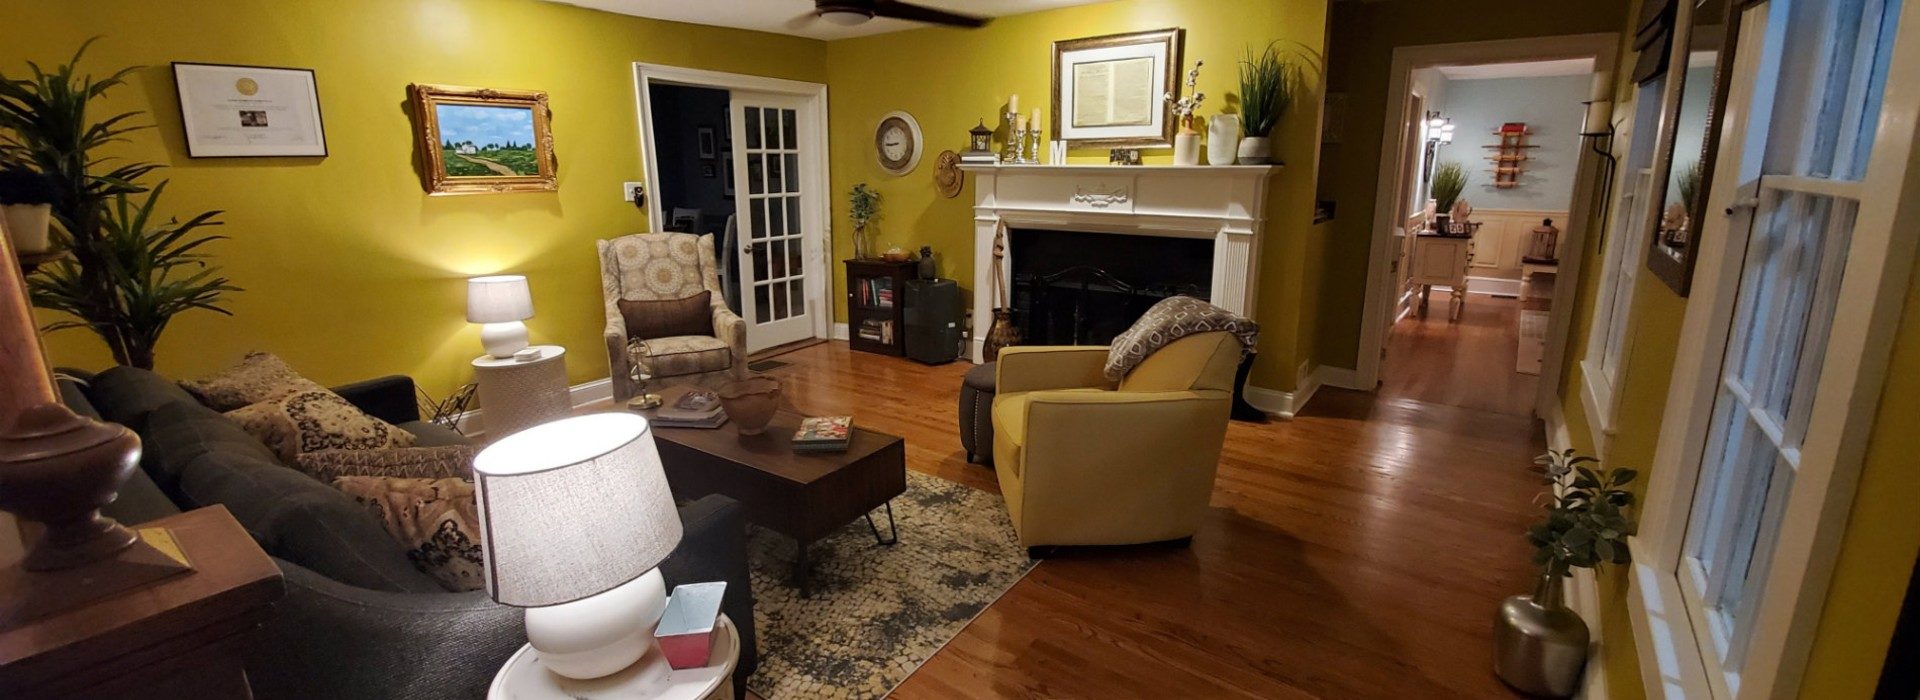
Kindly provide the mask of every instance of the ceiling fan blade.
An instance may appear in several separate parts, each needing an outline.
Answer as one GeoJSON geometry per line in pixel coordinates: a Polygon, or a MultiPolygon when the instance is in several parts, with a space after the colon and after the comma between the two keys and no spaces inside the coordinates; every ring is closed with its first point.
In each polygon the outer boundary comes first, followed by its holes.
{"type": "Polygon", "coordinates": [[[913,21],[972,28],[978,28],[988,23],[989,19],[890,0],[876,0],[872,5],[872,12],[877,16],[913,21]]]}

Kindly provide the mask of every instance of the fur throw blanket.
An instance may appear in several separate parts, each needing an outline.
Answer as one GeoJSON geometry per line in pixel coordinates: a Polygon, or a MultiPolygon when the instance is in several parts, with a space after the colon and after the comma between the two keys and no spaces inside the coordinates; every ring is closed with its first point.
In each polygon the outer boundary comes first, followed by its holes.
{"type": "Polygon", "coordinates": [[[1111,382],[1121,380],[1147,357],[1161,348],[1189,335],[1219,331],[1232,332],[1242,343],[1243,357],[1255,350],[1260,326],[1254,321],[1190,296],[1173,296],[1158,302],[1127,330],[1113,340],[1103,374],[1111,382]]]}

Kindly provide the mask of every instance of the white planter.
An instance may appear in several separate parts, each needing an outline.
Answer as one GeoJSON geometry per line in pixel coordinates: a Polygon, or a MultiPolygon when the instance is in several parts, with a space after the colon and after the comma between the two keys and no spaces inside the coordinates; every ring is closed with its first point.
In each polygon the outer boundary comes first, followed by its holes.
{"type": "Polygon", "coordinates": [[[1242,164],[1259,165],[1271,164],[1271,137],[1245,137],[1240,140],[1238,146],[1238,162],[1242,164]]]}
{"type": "Polygon", "coordinates": [[[1174,144],[1174,164],[1187,166],[1198,165],[1200,157],[1199,148],[1199,134],[1184,131],[1176,134],[1174,144]]]}
{"type": "Polygon", "coordinates": [[[1240,121],[1237,115],[1222,114],[1212,117],[1208,122],[1207,160],[1210,165],[1231,165],[1235,163],[1240,121]]]}
{"type": "Polygon", "coordinates": [[[46,252],[50,247],[49,227],[51,204],[11,204],[0,206],[0,222],[16,252],[21,254],[46,252]]]}

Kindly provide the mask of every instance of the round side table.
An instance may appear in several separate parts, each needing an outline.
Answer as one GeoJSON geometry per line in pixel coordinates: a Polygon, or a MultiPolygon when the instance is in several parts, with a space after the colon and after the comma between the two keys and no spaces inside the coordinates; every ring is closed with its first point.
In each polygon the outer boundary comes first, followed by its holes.
{"type": "Polygon", "coordinates": [[[738,661],[739,641],[729,618],[721,614],[711,636],[709,666],[672,670],[656,645],[638,662],[619,672],[599,679],[581,680],[562,677],[547,670],[539,661],[539,652],[524,644],[504,665],[490,685],[488,700],[569,700],[577,698],[625,698],[663,700],[731,700],[734,696],[732,676],[738,661]]]}
{"type": "Polygon", "coordinates": [[[572,410],[562,346],[531,346],[540,353],[539,358],[527,361],[482,356],[472,361],[487,440],[496,440],[529,427],[569,416],[572,410]]]}

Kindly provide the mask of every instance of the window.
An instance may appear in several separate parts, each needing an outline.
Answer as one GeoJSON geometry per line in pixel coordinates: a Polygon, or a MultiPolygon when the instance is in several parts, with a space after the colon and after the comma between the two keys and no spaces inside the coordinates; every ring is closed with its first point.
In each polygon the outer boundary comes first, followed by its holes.
{"type": "Polygon", "coordinates": [[[1893,61],[1896,39],[1908,53],[1920,46],[1920,36],[1898,34],[1902,0],[1769,0],[1743,9],[1718,172],[1708,196],[1729,214],[1706,221],[1701,275],[1689,308],[1636,553],[1636,633],[1662,652],[1654,665],[1666,685],[1689,695],[1738,698],[1791,695],[1818,616],[1798,613],[1822,602],[1831,567],[1815,554],[1837,545],[1846,507],[1875,403],[1855,397],[1878,397],[1889,341],[1870,342],[1876,334],[1891,335],[1911,265],[1911,247],[1893,245],[1896,222],[1912,218],[1915,204],[1898,201],[1898,184],[1915,140],[1913,114],[1920,109],[1920,91],[1909,87],[1889,96],[1889,71],[1920,65],[1920,56],[1893,61]],[[1881,119],[1882,110],[1896,105],[1905,118],[1881,119]]]}
{"type": "Polygon", "coordinates": [[[1617,407],[1616,388],[1623,371],[1628,348],[1630,312],[1635,286],[1642,267],[1641,252],[1646,245],[1645,234],[1650,228],[1648,204],[1653,198],[1653,172],[1657,139],[1650,130],[1646,138],[1634,138],[1631,130],[1634,123],[1657,125],[1666,82],[1664,75],[1637,87],[1632,120],[1621,127],[1619,136],[1626,146],[1619,192],[1611,210],[1614,216],[1607,231],[1600,284],[1585,357],[1582,363],[1583,393],[1594,442],[1605,454],[1617,407]]]}

